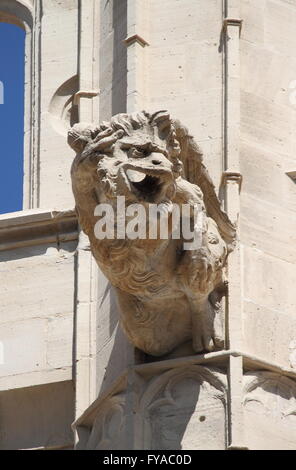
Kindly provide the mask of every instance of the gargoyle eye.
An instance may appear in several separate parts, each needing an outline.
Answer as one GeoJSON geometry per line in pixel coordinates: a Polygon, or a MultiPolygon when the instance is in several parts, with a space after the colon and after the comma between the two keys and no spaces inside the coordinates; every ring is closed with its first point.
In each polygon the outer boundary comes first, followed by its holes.
{"type": "Polygon", "coordinates": [[[132,158],[141,158],[145,156],[145,152],[142,150],[138,149],[134,147],[131,147],[128,153],[128,156],[132,158]]]}

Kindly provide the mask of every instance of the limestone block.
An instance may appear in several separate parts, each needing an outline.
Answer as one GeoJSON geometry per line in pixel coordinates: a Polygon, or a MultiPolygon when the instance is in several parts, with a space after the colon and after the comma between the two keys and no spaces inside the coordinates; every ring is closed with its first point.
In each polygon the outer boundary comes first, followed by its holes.
{"type": "Polygon", "coordinates": [[[271,309],[250,301],[244,301],[244,347],[246,351],[260,357],[275,363],[280,364],[285,367],[291,367],[296,369],[294,361],[291,365],[291,356],[293,353],[291,346],[295,340],[296,324],[295,315],[288,315],[284,312],[271,309]]]}
{"type": "Polygon", "coordinates": [[[291,92],[290,86],[291,82],[295,80],[296,64],[295,59],[284,55],[275,54],[273,50],[269,48],[264,48],[263,46],[247,42],[242,42],[242,73],[241,86],[244,92],[255,95],[267,100],[271,106],[274,103],[292,108],[289,99],[291,92]],[[250,70],[252,73],[252,80],[249,79],[250,70]]]}
{"type": "Polygon", "coordinates": [[[30,320],[20,321],[2,324],[0,330],[0,337],[3,347],[4,360],[0,367],[0,377],[47,369],[46,368],[46,328],[47,324],[46,319],[40,319],[36,318],[30,320]]]}
{"type": "Polygon", "coordinates": [[[245,302],[244,309],[244,344],[247,351],[271,361],[276,361],[289,368],[289,345],[295,338],[295,291],[294,286],[296,281],[294,265],[271,255],[266,254],[254,248],[244,247],[245,284],[244,291],[245,302]]]}
{"type": "Polygon", "coordinates": [[[295,244],[296,221],[295,214],[295,185],[286,173],[295,166],[295,106],[291,100],[293,91],[291,84],[296,78],[296,62],[292,52],[295,46],[295,36],[292,31],[292,23],[296,13],[294,1],[270,0],[255,3],[254,0],[241,0],[241,14],[244,21],[241,38],[241,142],[240,165],[244,180],[242,188],[240,221],[241,227],[241,240],[244,245],[243,251],[244,289],[244,345],[247,351],[271,361],[277,362],[288,368],[291,364],[291,346],[295,339],[295,324],[294,315],[296,298],[295,293],[295,273],[294,264],[296,259],[295,244]]]}
{"type": "Polygon", "coordinates": [[[71,333],[73,330],[73,310],[69,313],[49,318],[47,324],[47,341],[45,346],[46,348],[46,359],[47,367],[52,368],[57,368],[70,366],[71,367],[73,363],[73,351],[71,337],[71,333]]]}
{"type": "Polygon", "coordinates": [[[296,19],[295,2],[288,2],[284,0],[278,2],[274,0],[266,0],[265,17],[265,41],[276,53],[280,53],[284,55],[293,56],[296,45],[296,40],[293,27],[293,24],[296,19]]]}
{"type": "Polygon", "coordinates": [[[24,248],[19,248],[15,250],[0,253],[1,264],[0,266],[1,278],[6,281],[3,286],[4,290],[2,297],[0,323],[12,322],[26,319],[27,318],[43,318],[73,311],[74,271],[73,273],[74,261],[74,252],[76,245],[69,244],[69,250],[57,250],[56,246],[51,244],[24,248]],[[18,290],[18,297],[13,296],[16,285],[18,290]]]}
{"type": "Polygon", "coordinates": [[[35,387],[31,387],[3,392],[0,392],[0,415],[1,419],[0,442],[0,450],[15,449],[23,449],[42,448],[49,449],[72,448],[74,439],[71,424],[74,418],[74,392],[72,382],[68,382],[54,383],[35,387]]]}
{"type": "MultiPolygon", "coordinates": [[[[278,209],[284,210],[288,210],[288,207],[282,207],[282,202],[284,199],[284,192],[288,182],[287,176],[284,170],[285,166],[288,167],[289,163],[284,164],[286,159],[283,156],[279,162],[278,154],[255,145],[251,141],[245,142],[244,140],[241,144],[240,160],[241,170],[244,177],[242,197],[243,213],[247,210],[247,204],[244,205],[244,198],[246,193],[250,196],[254,198],[254,205],[259,199],[259,203],[264,204],[265,201],[278,206],[278,209]]],[[[249,211],[251,214],[251,205],[249,201],[249,211]]],[[[271,217],[273,211],[269,211],[271,217]]]]}
{"type": "Polygon", "coordinates": [[[39,87],[40,101],[40,152],[38,156],[40,163],[40,207],[50,207],[58,208],[67,206],[71,207],[73,203],[69,175],[70,168],[68,155],[63,136],[72,119],[68,114],[67,101],[72,99],[77,90],[77,82],[69,94],[65,86],[61,87],[77,74],[78,0],[73,0],[65,2],[53,2],[48,0],[43,2],[43,11],[41,27],[42,35],[42,51],[40,68],[41,72],[39,87]],[[51,101],[58,96],[63,100],[63,106],[58,108],[52,108],[51,101]],[[54,125],[52,119],[55,119],[54,125]]]}
{"type": "Polygon", "coordinates": [[[244,247],[245,276],[245,298],[265,307],[293,316],[295,311],[295,289],[292,287],[295,285],[296,275],[293,264],[281,260],[276,257],[271,256],[252,248],[244,247]]]}
{"type": "Polygon", "coordinates": [[[149,7],[151,19],[148,39],[146,74],[148,78],[145,107],[149,109],[168,109],[190,129],[198,143],[200,143],[204,151],[206,163],[216,186],[219,186],[221,174],[222,130],[222,76],[220,44],[222,5],[220,1],[215,0],[194,2],[187,0],[180,2],[176,0],[168,0],[162,1],[161,6],[157,0],[149,0],[149,7]]]}
{"type": "MultiPolygon", "coordinates": [[[[242,40],[258,44],[264,44],[264,25],[265,1],[258,2],[257,0],[240,0],[240,14],[242,19],[243,19],[242,40]]],[[[260,67],[260,63],[256,65],[260,67]]]]}
{"type": "MultiPolygon", "coordinates": [[[[4,350],[4,362],[0,366],[0,376],[4,381],[7,376],[6,387],[19,385],[14,376],[18,375],[20,384],[25,383],[22,375],[39,374],[33,382],[46,383],[53,369],[66,369],[72,367],[72,355],[74,296],[74,255],[77,242],[62,242],[58,245],[53,243],[40,244],[22,247],[0,252],[0,270],[3,289],[0,310],[0,337],[4,350]]],[[[38,222],[44,228],[44,222],[38,222]]],[[[17,220],[11,219],[12,224],[17,220]]],[[[39,231],[35,228],[35,235],[39,231]]]]}
{"type": "MultiPolygon", "coordinates": [[[[241,198],[241,209],[242,207],[241,220],[242,234],[241,239],[244,244],[269,255],[274,256],[288,263],[293,263],[296,259],[296,248],[295,239],[296,217],[295,212],[278,204],[271,203],[257,196],[256,193],[260,193],[259,184],[259,180],[254,174],[254,180],[258,180],[258,186],[254,187],[253,191],[248,194],[243,194],[241,198]],[[253,210],[254,206],[256,206],[256,210],[253,210]]],[[[264,188],[265,182],[269,176],[263,177],[262,186],[264,188]]],[[[278,177],[279,182],[278,191],[281,191],[280,183],[282,178],[278,177]]],[[[284,184],[289,184],[289,181],[283,181],[284,184]]],[[[254,186],[250,180],[250,184],[245,185],[254,186]]],[[[284,175],[280,176],[284,179],[284,175]]]]}
{"type": "Polygon", "coordinates": [[[242,109],[241,128],[243,139],[251,140],[252,144],[269,151],[275,152],[278,154],[290,156],[291,146],[294,137],[293,134],[292,123],[293,111],[292,107],[283,107],[282,105],[270,102],[259,96],[251,94],[246,92],[242,92],[242,101],[241,105],[242,109]]]}

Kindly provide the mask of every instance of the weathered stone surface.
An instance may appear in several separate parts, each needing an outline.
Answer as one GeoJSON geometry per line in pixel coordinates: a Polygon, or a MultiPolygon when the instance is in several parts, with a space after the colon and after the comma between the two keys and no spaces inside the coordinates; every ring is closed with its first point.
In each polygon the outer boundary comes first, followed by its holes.
{"type": "Polygon", "coordinates": [[[244,400],[245,412],[246,440],[251,449],[256,450],[295,450],[296,432],[296,382],[290,379],[271,372],[252,372],[244,376],[245,395],[244,400]]]}
{"type": "Polygon", "coordinates": [[[223,272],[227,257],[233,246],[235,238],[235,229],[221,208],[212,183],[202,162],[201,152],[188,132],[178,121],[172,121],[168,113],[162,111],[152,114],[143,112],[129,115],[121,114],[114,116],[110,122],[97,127],[77,125],[69,133],[69,143],[77,153],[72,168],[72,180],[77,212],[81,226],[89,238],[93,254],[104,273],[116,288],[121,311],[121,321],[124,329],[133,344],[148,354],[161,356],[192,338],[194,350],[198,352],[215,350],[223,345],[222,319],[214,318],[219,315],[219,303],[225,291],[223,272]],[[116,219],[111,225],[111,232],[103,239],[97,236],[96,227],[105,218],[96,216],[96,206],[105,203],[116,219]],[[127,212],[136,203],[141,205],[146,219],[139,222],[139,231],[132,239],[128,232],[132,214],[127,212]],[[148,213],[153,204],[161,209],[155,236],[151,235],[152,216],[148,213]],[[123,223],[123,235],[119,234],[119,219],[118,197],[122,197],[126,218],[123,223]],[[189,237],[184,234],[185,216],[180,212],[186,204],[189,210],[187,217],[194,229],[189,237]],[[160,231],[163,222],[167,221],[168,231],[164,236],[160,231]],[[179,213],[174,220],[174,205],[178,208],[179,213]],[[186,247],[194,239],[197,246],[186,247]],[[174,232],[179,229],[180,233],[174,238],[174,232]]]}
{"type": "Polygon", "coordinates": [[[240,164],[244,179],[241,196],[241,242],[243,246],[244,292],[245,302],[244,315],[244,347],[250,352],[289,367],[289,345],[295,338],[295,306],[296,302],[295,281],[296,241],[295,237],[296,229],[296,185],[286,174],[295,167],[295,120],[296,112],[293,83],[296,77],[296,63],[294,54],[295,38],[291,29],[296,14],[295,1],[282,1],[267,0],[263,2],[252,0],[241,0],[241,14],[244,21],[242,30],[240,46],[241,70],[241,133],[240,164]]]}
{"type": "Polygon", "coordinates": [[[61,374],[60,380],[65,380],[65,371],[71,379],[72,356],[74,281],[75,252],[78,238],[76,218],[72,215],[58,217],[50,211],[33,210],[0,216],[0,272],[2,283],[0,314],[0,339],[3,351],[3,360],[0,366],[0,389],[4,389],[46,383],[52,379],[48,377],[54,374],[56,378],[61,374]],[[32,378],[32,374],[38,376],[35,382],[32,378]]]}
{"type": "Polygon", "coordinates": [[[188,365],[184,367],[175,367],[172,363],[172,369],[160,373],[155,370],[151,378],[141,378],[141,369],[131,375],[128,383],[133,387],[127,387],[127,382],[123,381],[121,386],[104,400],[91,410],[89,415],[78,424],[79,443],[77,448],[83,448],[101,450],[131,449],[160,450],[193,450],[212,449],[221,450],[225,449],[226,439],[225,429],[227,413],[227,385],[226,374],[221,370],[195,365],[188,365]],[[134,394],[132,390],[136,390],[138,394],[134,394]],[[126,431],[133,428],[133,432],[126,431]]]}
{"type": "Polygon", "coordinates": [[[181,370],[171,370],[158,377],[149,383],[140,402],[140,412],[144,418],[143,428],[143,441],[145,448],[159,450],[174,450],[178,449],[187,450],[196,450],[225,449],[226,385],[225,376],[217,371],[197,366],[192,366],[181,370]]]}
{"type": "MultiPolygon", "coordinates": [[[[296,448],[294,405],[296,368],[295,279],[296,188],[295,184],[296,120],[295,0],[90,0],[0,0],[0,21],[8,21],[26,30],[25,81],[24,207],[23,213],[0,215],[1,304],[0,313],[0,448],[67,446],[70,421],[82,415],[78,426],[81,448],[131,448],[180,446],[184,448],[296,448]],[[205,164],[217,188],[223,180],[219,194],[230,219],[238,224],[238,243],[226,266],[229,287],[223,312],[226,318],[226,350],[189,357],[194,352],[189,343],[159,360],[143,354],[128,342],[118,323],[119,314],[115,291],[97,265],[81,232],[77,251],[77,222],[73,213],[56,220],[56,212],[74,206],[69,173],[71,162],[65,136],[75,122],[108,122],[116,113],[131,113],[142,110],[169,109],[191,131],[196,143],[203,149],[205,164]],[[192,365],[201,363],[209,369],[219,367],[228,379],[227,418],[225,423],[220,397],[212,406],[217,389],[211,380],[201,382],[200,375],[181,377],[192,365]],[[134,413],[146,392],[153,398],[144,411],[146,423],[141,429],[133,421],[134,413]],[[165,402],[163,407],[152,391],[156,390],[165,402]],[[194,407],[197,388],[203,391],[194,407]],[[75,405],[71,383],[72,378],[75,383],[75,405]],[[105,399],[106,408],[96,408],[105,399]],[[166,389],[172,401],[167,403],[166,389]],[[147,432],[143,438],[140,431],[145,428],[147,432]]],[[[195,185],[195,171],[191,165],[185,177],[195,185]]],[[[167,267],[159,263],[160,256],[154,265],[163,273],[167,267]]],[[[161,335],[165,337],[171,330],[167,328],[161,335]]]]}

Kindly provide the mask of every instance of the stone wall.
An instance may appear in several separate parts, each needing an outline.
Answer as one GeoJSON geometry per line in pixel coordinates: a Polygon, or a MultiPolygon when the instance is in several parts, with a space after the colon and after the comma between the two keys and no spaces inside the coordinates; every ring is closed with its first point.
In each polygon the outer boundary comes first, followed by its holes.
{"type": "Polygon", "coordinates": [[[296,0],[286,0],[112,0],[63,1],[51,0],[0,0],[0,21],[16,22],[27,31],[26,59],[25,178],[24,212],[3,215],[0,219],[1,300],[0,313],[0,414],[2,425],[0,448],[68,447],[74,444],[69,425],[75,418],[79,448],[114,448],[115,441],[123,448],[184,448],[295,448],[295,353],[296,347],[295,300],[295,183],[290,176],[295,173],[295,108],[292,83],[296,80],[295,41],[296,0]],[[118,307],[111,287],[92,259],[88,242],[78,230],[70,181],[70,167],[74,155],[66,144],[67,128],[79,120],[94,122],[108,119],[119,112],[167,109],[188,127],[204,152],[204,159],[229,216],[238,224],[240,244],[228,263],[229,295],[225,303],[226,349],[209,355],[188,357],[188,351],[156,360],[134,349],[127,341],[118,324],[118,307]],[[25,403],[17,427],[14,422],[19,403],[25,403]],[[32,401],[40,400],[39,416],[33,416],[32,401]]]}
{"type": "Polygon", "coordinates": [[[241,238],[243,245],[244,278],[244,328],[246,349],[271,361],[289,367],[290,345],[296,336],[295,309],[295,269],[296,253],[295,249],[296,209],[295,184],[286,173],[295,168],[295,138],[294,125],[296,114],[296,108],[291,101],[291,84],[296,76],[296,64],[294,56],[295,42],[292,25],[296,15],[296,3],[292,2],[267,0],[263,2],[247,1],[243,0],[241,6],[241,15],[244,20],[241,41],[241,140],[240,163],[244,181],[241,198],[241,238]]]}

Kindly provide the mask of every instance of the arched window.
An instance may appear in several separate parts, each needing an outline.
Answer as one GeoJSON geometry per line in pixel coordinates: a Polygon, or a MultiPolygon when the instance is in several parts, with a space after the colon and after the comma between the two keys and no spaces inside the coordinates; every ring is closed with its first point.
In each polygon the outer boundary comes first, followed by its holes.
{"type": "Polygon", "coordinates": [[[0,160],[1,164],[0,179],[0,213],[12,212],[22,210],[23,206],[24,138],[24,84],[25,30],[16,25],[4,22],[0,22],[0,160]]]}
{"type": "MultiPolygon", "coordinates": [[[[1,30],[0,51],[0,80],[2,84],[4,104],[0,104],[1,122],[5,121],[5,126],[0,125],[0,160],[2,171],[0,177],[0,213],[35,207],[33,199],[34,189],[38,187],[38,165],[37,158],[38,126],[32,126],[32,122],[37,120],[39,109],[39,90],[38,86],[39,80],[39,26],[41,11],[41,1],[37,0],[33,2],[25,0],[0,0],[0,26],[1,30]],[[12,149],[20,146],[16,157],[18,162],[16,170],[13,174],[17,178],[23,178],[17,183],[10,183],[8,169],[6,176],[3,170],[4,158],[12,164],[17,161],[13,159],[12,149]],[[9,118],[5,119],[5,112],[9,106],[8,116],[14,114],[15,129],[20,129],[20,119],[23,124],[21,139],[9,135],[4,135],[9,124],[9,118]],[[8,136],[11,141],[11,149],[9,155],[4,154],[4,148],[8,147],[8,136]],[[11,194],[16,188],[19,192],[15,200],[11,194]],[[10,106],[12,98],[14,103],[18,102],[18,107],[14,108],[10,106]],[[13,74],[13,66],[17,68],[18,76],[13,74]],[[10,83],[15,83],[14,89],[10,88],[10,83]],[[7,141],[6,147],[1,145],[5,141],[7,141]]],[[[1,101],[1,84],[0,86],[0,103],[1,101]]]]}

